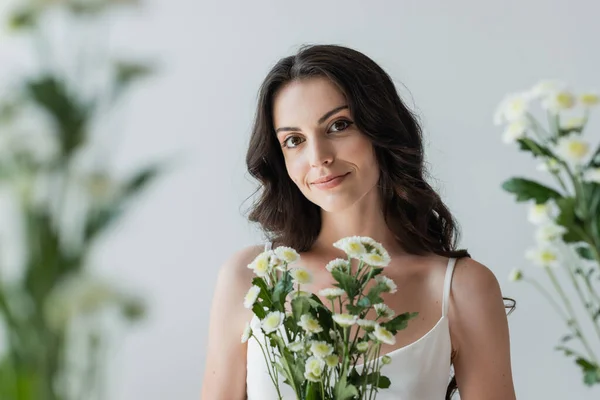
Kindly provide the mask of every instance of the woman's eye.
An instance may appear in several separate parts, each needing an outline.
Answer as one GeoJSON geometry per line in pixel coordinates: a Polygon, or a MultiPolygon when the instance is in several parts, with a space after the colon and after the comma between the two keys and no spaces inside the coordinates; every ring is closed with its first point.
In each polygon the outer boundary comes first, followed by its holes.
{"type": "Polygon", "coordinates": [[[291,136],[287,138],[286,138],[283,143],[283,146],[289,148],[293,148],[300,144],[301,142],[301,138],[297,136],[291,136]]]}
{"type": "Polygon", "coordinates": [[[338,120],[331,125],[331,130],[336,131],[342,131],[346,129],[350,126],[351,122],[346,120],[338,120]]]}

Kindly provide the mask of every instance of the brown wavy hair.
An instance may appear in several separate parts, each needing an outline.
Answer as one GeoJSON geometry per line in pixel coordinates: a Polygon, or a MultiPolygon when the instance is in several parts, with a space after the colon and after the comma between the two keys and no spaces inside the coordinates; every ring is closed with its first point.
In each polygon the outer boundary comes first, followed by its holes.
{"type": "MultiPolygon", "coordinates": [[[[458,225],[448,208],[437,193],[426,181],[422,130],[416,116],[401,100],[390,76],[369,57],[353,49],[336,45],[308,45],[300,48],[297,54],[280,59],[267,75],[259,90],[257,109],[246,158],[248,173],[258,181],[260,194],[249,210],[248,219],[258,224],[275,245],[286,245],[301,251],[309,251],[321,230],[321,208],[306,198],[288,176],[282,151],[276,137],[273,122],[273,99],[278,90],[292,81],[321,77],[325,77],[335,84],[344,95],[357,128],[369,138],[374,148],[380,172],[378,187],[387,225],[407,252],[418,255],[436,254],[452,258],[471,257],[467,250],[455,248],[460,236],[458,225]]],[[[445,397],[449,400],[457,389],[456,378],[452,377],[445,397]]],[[[513,303],[506,307],[514,309],[514,300],[504,299],[513,303]]]]}

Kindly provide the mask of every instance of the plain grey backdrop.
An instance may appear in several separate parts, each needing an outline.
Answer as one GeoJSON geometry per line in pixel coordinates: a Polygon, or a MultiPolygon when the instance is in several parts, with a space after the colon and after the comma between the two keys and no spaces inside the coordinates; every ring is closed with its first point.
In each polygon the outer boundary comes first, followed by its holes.
{"type": "MultiPolygon", "coordinates": [[[[523,0],[489,1],[462,0],[448,1],[228,1],[150,0],[139,13],[123,13],[116,18],[109,40],[112,48],[154,57],[160,63],[159,75],[137,88],[120,117],[121,137],[114,153],[117,166],[125,170],[158,156],[177,154],[181,163],[149,192],[98,252],[97,263],[104,272],[118,277],[143,291],[150,298],[151,313],[146,323],[124,335],[113,355],[110,374],[114,384],[114,400],[199,399],[202,382],[210,302],[219,266],[234,250],[262,241],[260,233],[246,222],[243,213],[255,186],[246,173],[244,159],[259,85],[270,67],[281,57],[291,54],[303,43],[331,43],[347,45],[368,54],[393,77],[404,100],[419,114],[425,131],[427,159],[432,181],[458,220],[463,231],[461,245],[496,274],[505,295],[517,299],[517,309],[510,317],[513,374],[519,400],[600,399],[600,391],[586,389],[575,364],[552,349],[566,331],[547,304],[531,287],[507,281],[511,268],[520,267],[533,274],[540,274],[524,260],[524,252],[533,242],[533,228],[526,220],[527,209],[499,188],[504,179],[517,175],[546,179],[528,156],[501,142],[501,129],[492,124],[493,110],[505,94],[528,88],[541,79],[555,78],[567,81],[576,89],[600,89],[598,43],[600,6],[594,1],[523,0]]],[[[598,123],[592,120],[592,131],[597,134],[598,123]]]]}

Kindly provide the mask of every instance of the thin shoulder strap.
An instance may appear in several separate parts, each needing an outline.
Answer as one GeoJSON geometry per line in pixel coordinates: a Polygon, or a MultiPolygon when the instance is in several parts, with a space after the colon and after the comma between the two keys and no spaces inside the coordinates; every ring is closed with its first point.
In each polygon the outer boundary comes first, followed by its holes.
{"type": "Polygon", "coordinates": [[[265,243],[265,246],[264,251],[266,251],[271,250],[272,246],[272,242],[269,240],[268,239],[265,243]]]}
{"type": "Polygon", "coordinates": [[[456,261],[456,258],[449,258],[445,276],[444,287],[443,292],[442,315],[444,317],[447,315],[449,306],[449,299],[450,295],[453,272],[456,261]]]}

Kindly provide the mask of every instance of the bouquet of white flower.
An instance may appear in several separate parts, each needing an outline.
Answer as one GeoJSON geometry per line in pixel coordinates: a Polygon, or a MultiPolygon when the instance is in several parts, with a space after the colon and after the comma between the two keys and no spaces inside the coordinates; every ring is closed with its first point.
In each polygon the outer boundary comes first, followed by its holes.
{"type": "Polygon", "coordinates": [[[590,108],[600,103],[600,97],[592,91],[575,95],[564,83],[552,81],[543,81],[527,91],[508,96],[499,106],[494,120],[498,124],[508,124],[502,140],[507,143],[517,142],[521,149],[543,160],[538,169],[549,173],[561,187],[556,189],[525,178],[511,178],[502,185],[503,189],[516,195],[519,202],[530,201],[529,221],[538,227],[536,234],[537,246],[527,251],[526,258],[542,268],[546,275],[551,289],[547,289],[535,279],[516,268],[511,274],[510,280],[528,282],[541,292],[560,315],[570,332],[561,339],[562,344],[556,348],[569,356],[574,356],[577,365],[582,368],[585,383],[589,385],[600,384],[600,347],[594,343],[578,315],[577,304],[581,305],[589,326],[600,340],[600,289],[598,285],[600,275],[600,144],[594,145],[584,138],[583,132],[588,122],[590,108]],[[540,103],[549,121],[547,130],[533,115],[533,104],[540,103]],[[567,278],[567,283],[576,295],[576,299],[571,300],[561,279],[561,273],[567,278]],[[579,342],[581,350],[574,347],[575,341],[579,342]]]}
{"type": "Polygon", "coordinates": [[[289,267],[301,258],[293,248],[280,247],[260,253],[249,266],[256,275],[243,304],[254,312],[256,324],[248,323],[242,337],[243,343],[252,338],[258,343],[264,355],[270,377],[281,400],[280,377],[292,388],[298,399],[374,399],[379,389],[389,388],[390,380],[381,374],[382,366],[391,362],[389,357],[379,355],[382,343],[393,345],[397,331],[402,330],[417,313],[405,313],[394,317],[394,312],[382,302],[381,293],[396,291],[396,283],[381,274],[390,261],[390,256],[382,245],[370,238],[353,236],[342,239],[332,245],[347,253],[347,259],[334,259],[325,266],[336,282],[335,287],[319,290],[319,296],[301,290],[301,286],[312,283],[312,275],[301,266],[289,267]],[[376,314],[375,319],[366,319],[369,311],[376,314]]]}

